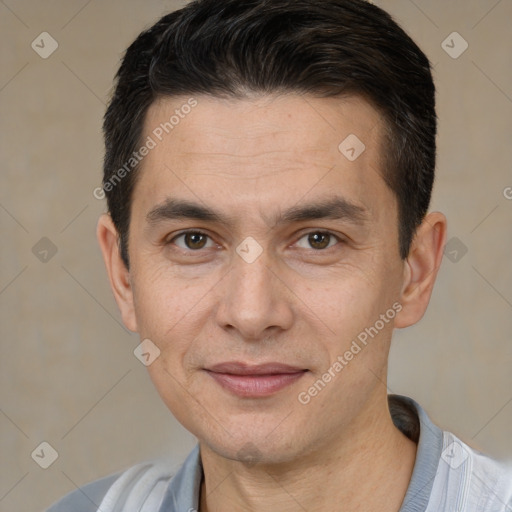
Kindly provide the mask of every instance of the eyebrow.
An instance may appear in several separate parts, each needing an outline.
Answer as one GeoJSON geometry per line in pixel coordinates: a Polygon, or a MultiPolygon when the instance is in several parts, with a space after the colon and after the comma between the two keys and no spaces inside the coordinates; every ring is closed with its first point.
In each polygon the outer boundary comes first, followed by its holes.
{"type": "MultiPolygon", "coordinates": [[[[270,225],[286,224],[303,221],[324,219],[337,220],[343,220],[362,225],[368,221],[368,210],[339,196],[334,197],[313,203],[292,207],[271,220],[270,225]]],[[[233,226],[237,217],[226,215],[212,208],[186,200],[174,198],[168,198],[163,202],[152,209],[146,216],[147,223],[152,227],[166,220],[175,220],[188,219],[233,226]]]]}

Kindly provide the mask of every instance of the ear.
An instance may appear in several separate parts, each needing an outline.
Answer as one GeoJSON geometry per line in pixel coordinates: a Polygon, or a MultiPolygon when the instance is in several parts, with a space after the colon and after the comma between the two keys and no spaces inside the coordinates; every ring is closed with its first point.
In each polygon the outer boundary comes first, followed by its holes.
{"type": "Polygon", "coordinates": [[[130,273],[126,267],[121,257],[118,243],[119,237],[117,230],[109,214],[102,214],[97,225],[96,235],[100,246],[114,296],[126,327],[133,332],[137,332],[137,326],[134,307],[133,292],[130,279],[130,273]]]}
{"type": "Polygon", "coordinates": [[[403,284],[400,301],[402,309],[395,318],[395,327],[402,328],[415,324],[422,318],[427,308],[442,259],[446,238],[447,224],[445,216],[437,211],[427,215],[422,223],[418,228],[412,242],[409,254],[404,263],[404,273],[403,284]]]}

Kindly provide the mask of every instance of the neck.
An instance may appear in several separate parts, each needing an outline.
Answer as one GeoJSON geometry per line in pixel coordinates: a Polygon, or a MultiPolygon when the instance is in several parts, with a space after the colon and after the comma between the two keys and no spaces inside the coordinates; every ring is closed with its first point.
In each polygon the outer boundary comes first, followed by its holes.
{"type": "Polygon", "coordinates": [[[206,445],[200,444],[204,476],[201,486],[200,512],[220,512],[225,510],[258,512],[272,510],[291,512],[336,510],[346,512],[372,511],[387,512],[398,512],[410,482],[416,454],[416,444],[403,435],[393,424],[387,406],[384,402],[376,416],[374,404],[370,409],[373,415],[363,414],[349,427],[314,451],[286,463],[269,465],[261,464],[251,466],[222,457],[209,449],[206,445]]]}

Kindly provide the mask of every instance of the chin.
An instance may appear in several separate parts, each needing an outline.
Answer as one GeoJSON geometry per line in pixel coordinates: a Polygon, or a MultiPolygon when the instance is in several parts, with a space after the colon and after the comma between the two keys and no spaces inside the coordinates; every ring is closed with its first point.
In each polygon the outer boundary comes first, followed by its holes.
{"type": "Polygon", "coordinates": [[[227,434],[220,439],[218,438],[212,439],[210,435],[206,438],[199,438],[201,445],[206,445],[207,449],[224,458],[243,463],[250,467],[259,464],[267,465],[284,464],[295,460],[307,451],[306,447],[301,447],[297,440],[289,431],[280,436],[273,435],[268,436],[267,432],[251,433],[249,429],[241,429],[236,434],[230,431],[231,435],[227,434]]]}

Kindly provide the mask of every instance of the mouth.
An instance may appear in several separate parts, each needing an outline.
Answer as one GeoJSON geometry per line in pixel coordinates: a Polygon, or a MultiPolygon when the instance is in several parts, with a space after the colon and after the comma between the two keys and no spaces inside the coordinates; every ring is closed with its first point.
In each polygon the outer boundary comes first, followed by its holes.
{"type": "Polygon", "coordinates": [[[245,363],[235,362],[227,362],[215,365],[205,370],[219,385],[228,391],[240,397],[249,398],[254,398],[270,396],[287,387],[300,379],[308,370],[302,368],[274,362],[257,365],[250,365],[245,363]]]}

